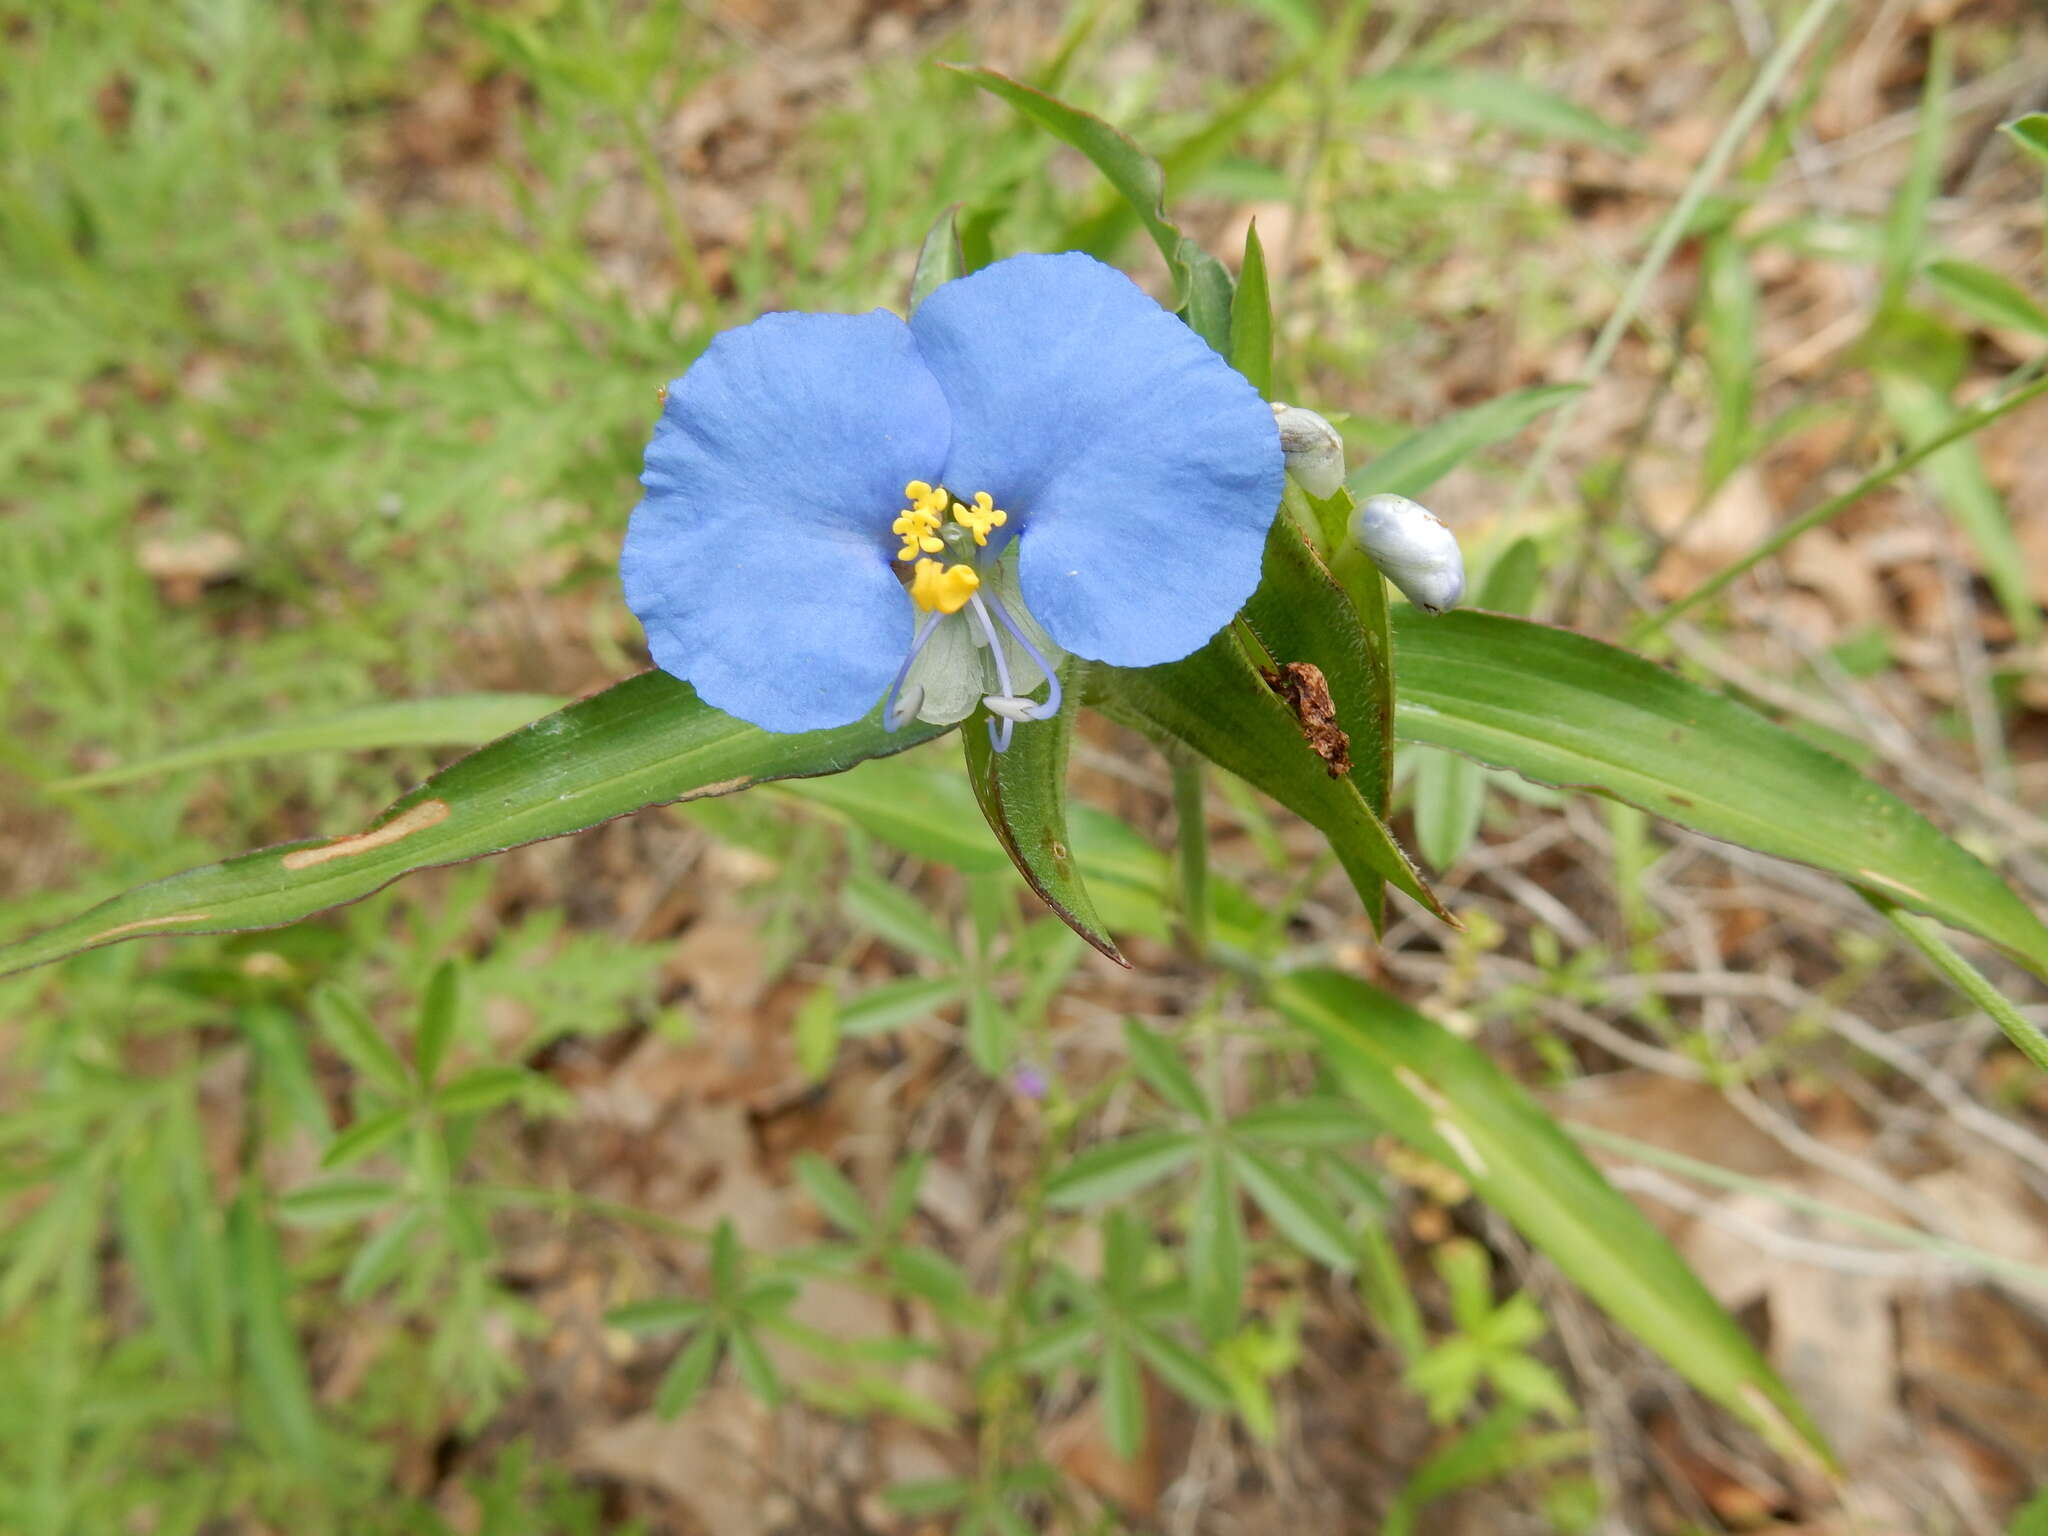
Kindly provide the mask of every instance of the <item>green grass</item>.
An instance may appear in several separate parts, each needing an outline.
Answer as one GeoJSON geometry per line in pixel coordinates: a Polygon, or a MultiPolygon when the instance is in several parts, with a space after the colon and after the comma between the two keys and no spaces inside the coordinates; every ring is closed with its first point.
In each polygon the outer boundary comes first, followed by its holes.
{"type": "MultiPolygon", "coordinates": [[[[17,23],[0,99],[0,929],[11,935],[138,882],[259,843],[350,828],[437,762],[427,748],[226,763],[88,790],[61,781],[182,746],[380,702],[477,690],[579,691],[641,665],[613,571],[656,393],[715,331],[769,309],[899,305],[922,231],[950,203],[1000,208],[999,249],[1083,242],[1154,273],[1136,226],[1064,151],[931,61],[973,57],[974,37],[931,37],[734,128],[774,170],[733,213],[663,168],[666,124],[760,61],[751,41],[682,3],[300,6],[67,1],[17,23]],[[201,588],[151,577],[145,549],[226,534],[237,556],[201,588]]],[[[0,1533],[451,1530],[397,1475],[408,1450],[450,1425],[485,1448],[465,1465],[484,1531],[611,1531],[594,1497],[517,1433],[524,1340],[548,1326],[499,1276],[497,1211],[550,1205],[612,1242],[651,1218],[529,1183],[495,1100],[404,1127],[344,1175],[389,1183],[320,1200],[320,1159],[392,1100],[334,1010],[366,1010],[409,1055],[443,1026],[454,1071],[522,1061],[560,1038],[691,1030],[689,1009],[662,1002],[669,939],[645,940],[608,897],[532,909],[512,872],[488,865],[415,880],[332,916],[272,934],[123,946],[0,983],[0,1380],[0,1533]],[[381,1329],[355,1389],[324,1393],[334,1340],[381,1329]],[[432,977],[454,956],[465,1002],[430,1027],[432,977]]],[[[1278,301],[1279,394],[1339,410],[1361,458],[1445,403],[1428,372],[1470,313],[1501,313],[1532,354],[1608,314],[1629,273],[1588,269],[1561,214],[1491,152],[1614,131],[1522,98],[1448,139],[1443,96],[1485,106],[1484,81],[1357,98],[1345,46],[1294,59],[1283,39],[1318,7],[1271,0],[1270,80],[1112,71],[1133,7],[1074,7],[1065,90],[1142,131],[1195,220],[1220,224],[1245,200],[1291,210],[1278,301]]],[[[816,802],[762,794],[690,810],[696,833],[764,860],[769,876],[739,891],[770,969],[832,992],[814,1015],[834,1039],[891,1000],[842,964],[869,932],[914,955],[930,938],[887,905],[902,855],[816,802]]],[[[949,883],[971,939],[935,955],[985,1066],[1046,1049],[1045,1005],[1073,960],[1000,875],[949,883]]],[[[1217,943],[1278,968],[1310,881],[1263,809],[1232,787],[1213,894],[1217,943]]],[[[1024,1367],[989,1389],[979,1480],[952,1501],[997,1521],[1077,1504],[1036,1484],[1024,1367]]],[[[1700,493],[1774,436],[1741,385],[1750,337],[1727,333],[1676,378],[1717,419],[1700,493]]],[[[1112,926],[1166,942],[1173,875],[1128,826],[1090,822],[1112,926]]],[[[988,1339],[1013,1343],[1091,1294],[1046,1253],[1063,1216],[1035,1208],[988,1339]]],[[[1254,1423],[1271,1414],[1254,1321],[1208,1297],[1202,1340],[1228,1368],[1192,1379],[1254,1423]]],[[[1582,502],[1535,510],[1551,568],[1641,547],[1601,518],[1591,483],[1582,502]]],[[[1420,29],[1399,59],[1412,70],[1503,68],[1495,16],[1420,29]]],[[[1117,1225],[1116,1305],[1156,1319],[1162,1259],[1117,1225]]],[[[1732,108],[1752,70],[1721,27],[1684,39],[1732,108]]],[[[1721,230],[1714,260],[1722,312],[1745,313],[1740,273],[1761,236],[1721,230]]],[[[1115,1084],[1055,1096],[1040,1173],[1115,1084]]],[[[1331,1203],[1357,1229],[1383,1214],[1377,1176],[1331,1172],[1331,1203]]],[[[836,1409],[919,1417],[883,1362],[836,1409]]],[[[1237,1028],[1210,996],[1190,1027],[1210,1066],[1237,1028]]],[[[1925,228],[1893,229],[1886,276],[1910,288],[1925,228]]],[[[1261,1090],[1285,1088],[1284,1040],[1255,1052],[1261,1090]]],[[[562,1093],[521,1089],[530,1119],[574,1113],[562,1093]]],[[[1505,501],[1516,460],[1503,450],[1480,462],[1505,501]]],[[[1975,528],[2004,517],[1965,469],[1975,528]]],[[[748,1255],[779,1283],[807,1256],[748,1255]]],[[[1259,1258],[1301,1264],[1267,1232],[1259,1258]]]]}

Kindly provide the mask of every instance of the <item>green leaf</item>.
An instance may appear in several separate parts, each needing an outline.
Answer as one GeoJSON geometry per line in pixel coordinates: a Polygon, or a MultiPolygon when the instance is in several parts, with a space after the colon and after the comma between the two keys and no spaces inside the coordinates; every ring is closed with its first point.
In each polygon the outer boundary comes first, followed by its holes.
{"type": "Polygon", "coordinates": [[[1893,195],[1887,215],[1881,261],[1882,286],[1875,306],[1881,320],[1899,304],[1926,243],[1928,210],[1940,184],[1948,124],[1948,98],[1953,79],[1954,40],[1947,31],[1937,28],[1932,32],[1916,122],[1913,152],[1907,174],[1893,195]]]}
{"type": "Polygon", "coordinates": [[[992,873],[1005,868],[1006,856],[980,824],[972,794],[951,762],[935,753],[913,752],[860,764],[846,773],[789,784],[781,790],[811,804],[825,806],[871,835],[911,855],[969,873],[992,873]]]}
{"type": "Polygon", "coordinates": [[[1108,1443],[1119,1458],[1127,1462],[1135,1458],[1143,1443],[1146,1419],[1141,1380],[1135,1359],[1124,1340],[1113,1338],[1108,1341],[1101,1369],[1100,1386],[1103,1422],[1108,1443]]]}
{"type": "Polygon", "coordinates": [[[1414,832],[1419,849],[1428,866],[1441,873],[1456,863],[1469,848],[1478,831],[1484,807],[1486,787],[1483,768],[1475,762],[1452,752],[1419,751],[1412,783],[1414,832]]]}
{"type": "Polygon", "coordinates": [[[1300,721],[1251,661],[1233,628],[1227,628],[1190,657],[1164,666],[1099,673],[1101,693],[1092,701],[1109,716],[1152,735],[1183,743],[1287,806],[1323,833],[1371,911],[1383,877],[1441,916],[1448,916],[1348,776],[1334,778],[1303,738],[1300,721]]]}
{"type": "Polygon", "coordinates": [[[1313,48],[1321,39],[1324,22],[1314,0],[1243,0],[1250,8],[1258,11],[1283,33],[1296,48],[1304,51],[1313,48]]]}
{"type": "Polygon", "coordinates": [[[654,1410],[659,1417],[672,1418],[683,1412],[699,1396],[718,1363],[720,1341],[719,1331],[706,1327],[695,1332],[677,1353],[663,1377],[655,1397],[654,1410]]]}
{"type": "Polygon", "coordinates": [[[963,984],[955,978],[911,978],[878,985],[841,1006],[838,1029],[841,1036],[851,1038],[883,1033],[934,1015],[938,1010],[958,1002],[963,984]]]}
{"type": "Polygon", "coordinates": [[[2007,278],[1975,264],[1951,259],[1930,261],[1921,271],[1933,287],[1953,304],[1990,325],[2048,336],[2048,310],[2007,278]]]}
{"type": "MultiPolygon", "coordinates": [[[[1417,840],[1427,862],[1440,871],[1457,862],[1478,834],[1486,795],[1485,770],[1473,760],[1453,752],[1419,748],[1413,781],[1413,811],[1417,840]]],[[[1542,576],[1540,551],[1534,540],[1526,536],[1516,539],[1492,564],[1481,583],[1476,606],[1499,613],[1523,614],[1534,604],[1542,576]]]]}
{"type": "Polygon", "coordinates": [[[313,994],[314,1011],[322,1032],[336,1051],[364,1078],[392,1097],[409,1098],[416,1088],[410,1069],[354,997],[325,984],[313,994]]]}
{"type": "Polygon", "coordinates": [[[1620,154],[1633,154],[1641,148],[1640,136],[1547,90],[1512,75],[1434,66],[1405,66],[1362,78],[1354,84],[1349,95],[1353,105],[1372,109],[1394,102],[1422,100],[1467,113],[1483,123],[1543,139],[1590,143],[1620,154]]]}
{"type": "Polygon", "coordinates": [[[866,1203],[853,1185],[837,1167],[816,1153],[804,1151],[796,1160],[795,1171],[799,1180],[826,1217],[845,1232],[858,1239],[872,1235],[873,1221],[866,1203]]]}
{"type": "Polygon", "coordinates": [[[958,227],[960,204],[955,203],[942,212],[929,229],[920,247],[908,295],[907,309],[912,313],[942,284],[964,275],[966,271],[958,227]]]}
{"type": "Polygon", "coordinates": [[[412,870],[462,861],[582,829],[649,805],[731,792],[761,781],[838,772],[860,761],[906,749],[943,732],[921,725],[890,735],[875,717],[833,730],[792,735],[769,734],[701,703],[688,685],[660,671],[649,671],[527,726],[452,764],[391,806],[364,831],[345,838],[267,848],[139,887],[39,935],[0,950],[0,973],[42,964],[81,950],[156,934],[232,931],[279,926],[369,894],[412,870]]]}
{"type": "MultiPolygon", "coordinates": [[[[1134,210],[1165,259],[1175,285],[1171,308],[1179,309],[1195,298],[1197,268],[1213,261],[1170,220],[1164,210],[1164,175],[1159,165],[1129,137],[1106,122],[993,70],[976,66],[942,64],[1011,105],[1090,160],[1134,210]]],[[[1224,313],[1228,313],[1228,290],[1223,293],[1224,313]]]]}
{"type": "Polygon", "coordinates": [[[2038,973],[2048,976],[2048,927],[1987,867],[1886,790],[1732,698],[1710,691],[1628,652],[1570,632],[1498,615],[1462,611],[1433,618],[1409,613],[1396,621],[1401,703],[1397,724],[1402,737],[1452,749],[1545,783],[1603,793],[1714,837],[1815,866],[2001,945],[2038,973]]]}
{"type": "Polygon", "coordinates": [[[1228,1411],[1233,1401],[1228,1381],[1209,1363],[1157,1330],[1146,1327],[1133,1327],[1128,1336],[1131,1345],[1170,1387],[1197,1406],[1216,1412],[1228,1411]]]}
{"type": "Polygon", "coordinates": [[[240,760],[324,751],[358,752],[407,746],[470,745],[488,741],[562,706],[553,696],[518,693],[476,693],[435,698],[394,701],[268,726],[256,731],[226,736],[51,784],[53,790],[81,790],[102,788],[158,774],[240,760]]]}
{"type": "Polygon", "coordinates": [[[291,1286],[274,1232],[261,1211],[259,1190],[253,1183],[243,1189],[229,1212],[230,1247],[249,1377],[262,1410],[257,1421],[277,1435],[303,1469],[318,1474],[324,1462],[318,1413],[295,1327],[287,1309],[291,1286]]]}
{"type": "Polygon", "coordinates": [[[1371,1139],[1376,1131],[1353,1104],[1344,1099],[1320,1096],[1277,1100],[1256,1106],[1229,1122],[1233,1136],[1283,1147],[1320,1148],[1351,1145],[1371,1139]]]}
{"type": "Polygon", "coordinates": [[[431,1083],[437,1077],[455,1028],[460,1006],[460,974],[452,961],[442,961],[430,978],[415,1037],[415,1068],[420,1082],[431,1083]]]}
{"type": "MultiPolygon", "coordinates": [[[[1704,457],[1701,480],[1708,489],[1718,486],[1751,455],[1754,388],[1757,375],[1758,287],[1747,245],[1726,229],[1709,239],[1702,256],[1699,314],[1714,411],[1713,426],[1704,457]]],[[[1500,606],[1482,601],[1479,606],[1500,606]]]]}
{"type": "Polygon", "coordinates": [[[624,1304],[610,1310],[604,1318],[608,1326],[633,1334],[662,1333],[694,1328],[708,1317],[712,1308],[705,1301],[683,1298],[656,1298],[638,1302],[624,1304]]]}
{"type": "Polygon", "coordinates": [[[750,1328],[736,1327],[729,1332],[728,1346],[741,1379],[751,1393],[765,1405],[772,1407],[780,1403],[783,1395],[781,1380],[766,1351],[750,1328]]]}
{"type": "Polygon", "coordinates": [[[949,965],[959,964],[959,948],[918,897],[866,871],[851,874],[841,889],[841,905],[849,919],[899,949],[949,965]]]}
{"type": "Polygon", "coordinates": [[[339,1135],[328,1145],[321,1159],[322,1169],[336,1169],[369,1156],[399,1138],[412,1123],[414,1111],[411,1105],[401,1105],[362,1118],[339,1135]]]}
{"type": "Polygon", "coordinates": [[[1207,1098],[1176,1050],[1169,1042],[1133,1019],[1127,1019],[1124,1028],[1126,1046],[1135,1070],[1168,1104],[1191,1118],[1207,1121],[1212,1113],[1207,1098]]]}
{"type": "Polygon", "coordinates": [[[1245,1237],[1235,1181],[1221,1150],[1212,1147],[1204,1157],[1188,1222],[1186,1260],[1187,1276],[1197,1323],[1205,1337],[1213,1342],[1228,1337],[1237,1324],[1245,1280],[1245,1237]]]}
{"type": "Polygon", "coordinates": [[[1273,364],[1273,323],[1268,277],[1263,250],[1254,219],[1247,226],[1243,259],[1230,314],[1230,363],[1264,396],[1271,396],[1273,364]]]}
{"type": "MultiPolygon", "coordinates": [[[[1957,441],[1928,457],[1918,472],[1978,552],[1986,578],[2022,641],[2032,641],[2042,633],[2040,610],[2034,600],[2026,555],[2018,541],[2006,504],[1992,484],[1974,442],[1957,441]]],[[[1911,450],[1938,438],[1962,417],[1946,390],[1920,372],[1879,366],[1876,371],[1879,399],[1911,450]]]]}
{"type": "Polygon", "coordinates": [[[1512,1401],[1494,1409],[1469,1430],[1456,1434],[1418,1466],[1392,1507],[1379,1536],[1406,1536],[1416,1528],[1416,1516],[1427,1504],[1464,1488],[1588,1453],[1592,1438],[1581,1430],[1541,1434],[1518,1434],[1531,1411],[1521,1403],[1512,1401]]]}
{"type": "Polygon", "coordinates": [[[1418,498],[1443,477],[1478,452],[1515,436],[1538,418],[1582,392],[1583,384],[1540,385],[1501,396],[1425,427],[1347,476],[1347,485],[1357,498],[1386,492],[1418,498]]]}
{"type": "Polygon", "coordinates": [[[1462,1172],[1482,1199],[1512,1222],[1583,1290],[1703,1391],[1792,1451],[1801,1440],[1824,1458],[1828,1455],[1802,1409],[1665,1238],[1629,1200],[1616,1191],[1554,1123],[1484,1054],[1377,989],[1333,971],[1301,971],[1279,980],[1273,998],[1284,1015],[1313,1034],[1339,1083],[1402,1141],[1462,1172]]]}
{"type": "Polygon", "coordinates": [[[1231,328],[1234,305],[1234,284],[1226,268],[1214,257],[1185,239],[1182,244],[1183,257],[1187,265],[1187,298],[1179,317],[1216,352],[1227,360],[1231,356],[1232,346],[1231,328]]]}
{"type": "Polygon", "coordinates": [[[793,1023],[794,1044],[799,1067],[808,1082],[819,1083],[829,1074],[838,1051],[841,1038],[841,1017],[835,988],[828,984],[814,988],[799,1007],[793,1023]]]}
{"type": "MultiPolygon", "coordinates": [[[[2048,1536],[2048,1486],[2044,1486],[2015,1515],[2007,1536],[2048,1536]]],[[[2034,118],[2041,123],[2039,152],[2044,162],[2048,162],[2048,114],[2033,114],[2034,118]]]]}
{"type": "Polygon", "coordinates": [[[387,1181],[359,1179],[333,1179],[303,1186],[281,1197],[276,1205],[279,1218],[296,1226],[318,1227],[352,1222],[373,1214],[391,1204],[400,1194],[398,1186],[387,1181]]]}
{"type": "Polygon", "coordinates": [[[1346,1272],[1356,1267],[1357,1255],[1349,1232],[1317,1188],[1301,1173],[1259,1151],[1239,1144],[1229,1148],[1232,1170],[1256,1204],[1293,1245],[1331,1268],[1346,1272]]]}
{"type": "Polygon", "coordinates": [[[1019,724],[1006,751],[996,753],[982,718],[971,719],[961,734],[969,782],[986,822],[1020,874],[1043,901],[1073,931],[1108,958],[1129,969],[1129,963],[1109,937],[1084,884],[1073,855],[1067,821],[1066,771],[1072,732],[1081,702],[1077,665],[1069,664],[1063,675],[1063,706],[1056,718],[1019,724]]]}
{"type": "Polygon", "coordinates": [[[882,1493],[883,1502],[893,1511],[908,1515],[927,1515],[943,1513],[966,1502],[976,1494],[975,1483],[960,1479],[936,1479],[891,1484],[882,1493]]]}
{"type": "Polygon", "coordinates": [[[1514,540],[1494,561],[1487,571],[1479,587],[1477,606],[1498,613],[1526,615],[1535,605],[1540,590],[1543,571],[1541,550],[1534,539],[1525,535],[1514,540]]]}
{"type": "Polygon", "coordinates": [[[1062,1317],[1019,1344],[1006,1357],[1007,1363],[1020,1371],[1043,1373],[1067,1364],[1079,1357],[1096,1338],[1097,1326],[1095,1317],[1086,1315],[1062,1317]]]}
{"type": "Polygon", "coordinates": [[[2048,113],[2033,112],[2001,125],[2001,129],[2021,151],[2030,156],[2042,165],[2048,168],[2048,113]]]}
{"type": "Polygon", "coordinates": [[[522,1067],[507,1065],[487,1065],[475,1068],[453,1079],[434,1093],[433,1104],[444,1114],[453,1116],[484,1113],[516,1098],[535,1086],[539,1080],[535,1074],[522,1067]]]}
{"type": "Polygon", "coordinates": [[[1277,517],[1264,553],[1261,584],[1245,607],[1243,618],[1275,664],[1310,663],[1322,673],[1340,725],[1349,739],[1350,779],[1369,809],[1384,818],[1390,795],[1393,695],[1390,658],[1384,637],[1365,617],[1290,516],[1277,517]]]}
{"type": "Polygon", "coordinates": [[[365,1239],[352,1258],[340,1287],[341,1300],[352,1303],[359,1302],[373,1294],[395,1275],[408,1259],[413,1238],[426,1224],[428,1213],[426,1207],[416,1206],[399,1214],[365,1239]]]}
{"type": "Polygon", "coordinates": [[[1046,1180],[1045,1197],[1052,1205],[1068,1208],[1119,1200],[1175,1172],[1197,1153],[1200,1143],[1192,1133],[1173,1130],[1146,1131],[1087,1149],[1059,1168],[1046,1180]]]}

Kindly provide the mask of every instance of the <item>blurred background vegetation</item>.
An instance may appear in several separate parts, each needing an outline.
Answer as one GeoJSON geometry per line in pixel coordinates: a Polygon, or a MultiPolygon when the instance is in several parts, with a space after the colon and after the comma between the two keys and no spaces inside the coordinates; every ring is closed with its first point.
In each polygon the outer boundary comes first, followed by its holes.
{"type": "MultiPolygon", "coordinates": [[[[1383,946],[1306,829],[1217,775],[1212,817],[1220,971],[1176,950],[1166,768],[1133,737],[1093,726],[1079,751],[1083,859],[1137,971],[1120,973],[1026,903],[967,799],[950,742],[830,782],[664,811],[404,885],[288,931],[120,946],[0,986],[0,1532],[809,1532],[1269,1530],[2003,1532],[2048,1472],[2048,1089],[1845,889],[1613,809],[1410,749],[1403,826],[1466,929],[1397,910],[1383,946]],[[1839,1479],[1783,1462],[1595,1313],[1444,1172],[1322,1121],[1294,1042],[1234,979],[1317,961],[1370,973],[1481,1042],[1594,1143],[1804,1397],[1843,1458],[1839,1479]],[[1182,1182],[1059,1184],[1061,1158],[1209,1105],[1264,1118],[1243,1134],[1306,1161],[1342,1226],[1253,1190],[1236,1295],[1215,1293],[1208,1197],[1182,1182]],[[1044,1294],[1102,1328],[1015,1351],[1044,1294]]],[[[1089,248],[1158,286],[1157,259],[1088,167],[932,61],[989,63],[1124,123],[1161,157],[1186,222],[1226,253],[1256,218],[1274,276],[1280,394],[1338,419],[1358,461],[1497,396],[1584,381],[1566,414],[1506,423],[1432,492],[1498,604],[1619,638],[2044,353],[2041,168],[1997,124],[2048,104],[2048,23],[2027,0],[1528,0],[1474,7],[1423,0],[348,0],[53,0],[0,6],[0,915],[10,936],[128,885],[247,846],[350,829],[466,741],[645,665],[614,568],[656,393],[716,331],[770,309],[899,307],[923,230],[953,202],[1003,250],[1089,248]],[[1809,23],[1814,37],[1667,256],[1656,236],[1772,50],[1809,23]],[[518,693],[394,720],[348,714],[387,700],[518,693]],[[245,732],[342,717],[340,733],[220,750],[245,732]]],[[[2048,592],[2048,412],[2031,407],[1858,504],[1645,641],[1899,788],[2043,902],[2048,720],[2038,603],[2048,592]]],[[[2037,1023],[2038,990],[1982,957],[2037,1023]]]]}

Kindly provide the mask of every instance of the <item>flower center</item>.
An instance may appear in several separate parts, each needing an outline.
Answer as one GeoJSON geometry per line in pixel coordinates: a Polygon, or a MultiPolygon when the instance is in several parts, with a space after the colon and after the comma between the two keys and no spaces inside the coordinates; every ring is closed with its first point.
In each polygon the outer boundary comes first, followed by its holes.
{"type": "Polygon", "coordinates": [[[975,565],[957,561],[949,564],[930,558],[949,548],[956,553],[966,554],[970,542],[975,549],[986,548],[989,533],[1007,522],[1008,514],[995,506],[989,492],[978,491],[971,502],[960,501],[943,488],[916,479],[906,485],[904,495],[910,503],[894,520],[890,530],[902,540],[896,561],[913,566],[909,594],[922,612],[952,615],[967,605],[982,582],[975,565]]]}
{"type": "Polygon", "coordinates": [[[1054,717],[1063,703],[1057,663],[1041,652],[997,595],[1005,574],[998,562],[1003,551],[988,552],[989,534],[1010,521],[988,491],[977,491],[970,502],[920,480],[905,485],[906,506],[890,526],[901,542],[895,561],[910,567],[906,588],[921,616],[909,652],[884,698],[884,723],[892,732],[916,717],[949,723],[971,710],[974,692],[992,716],[987,722],[995,751],[1007,749],[1015,724],[1054,717]],[[956,681],[940,691],[946,703],[931,702],[936,713],[927,712],[927,689],[913,673],[923,657],[951,653],[953,662],[927,664],[924,679],[936,680],[932,667],[965,664],[970,694],[961,701],[956,681]],[[1046,680],[1048,697],[1040,703],[1027,695],[1037,685],[1024,675],[1025,689],[1013,687],[1011,644],[1046,680]],[[983,659],[994,673],[995,691],[987,693],[983,659]]]}

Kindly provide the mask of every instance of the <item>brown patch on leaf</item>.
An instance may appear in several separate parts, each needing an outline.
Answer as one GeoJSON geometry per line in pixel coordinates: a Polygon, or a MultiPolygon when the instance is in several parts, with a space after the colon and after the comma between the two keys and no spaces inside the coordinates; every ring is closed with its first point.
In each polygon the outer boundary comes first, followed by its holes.
{"type": "Polygon", "coordinates": [[[1325,674],[1311,662],[1288,662],[1263,675],[1267,684],[1287,701],[1311,749],[1324,761],[1332,779],[1347,775],[1352,769],[1348,735],[1339,725],[1325,674]]]}
{"type": "Polygon", "coordinates": [[[378,828],[319,847],[303,849],[284,855],[281,861],[284,869],[296,871],[341,858],[352,857],[388,846],[445,821],[452,812],[446,800],[430,799],[417,804],[378,828]]]}

